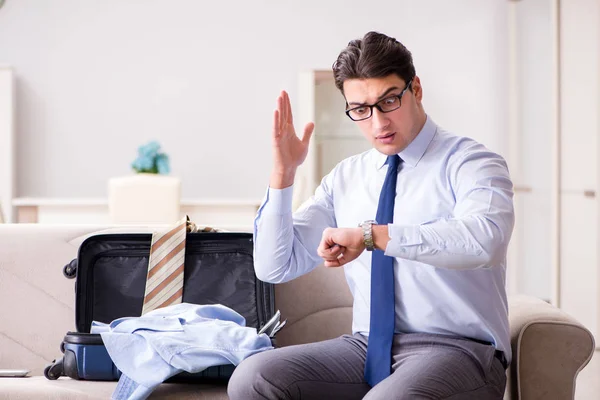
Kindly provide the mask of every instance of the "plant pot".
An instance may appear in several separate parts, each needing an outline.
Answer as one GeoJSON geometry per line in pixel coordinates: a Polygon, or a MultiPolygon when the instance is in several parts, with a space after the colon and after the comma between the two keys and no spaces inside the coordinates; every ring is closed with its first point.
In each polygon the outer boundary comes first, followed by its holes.
{"type": "Polygon", "coordinates": [[[133,224],[137,225],[156,224],[171,224],[177,221],[180,217],[181,178],[172,176],[147,173],[140,173],[130,176],[110,178],[108,184],[109,213],[112,224],[133,224]]]}

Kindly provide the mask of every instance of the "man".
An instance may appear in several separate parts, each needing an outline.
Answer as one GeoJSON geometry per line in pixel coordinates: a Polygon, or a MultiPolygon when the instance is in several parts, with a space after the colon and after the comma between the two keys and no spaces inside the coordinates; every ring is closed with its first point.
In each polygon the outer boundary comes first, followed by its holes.
{"type": "Polygon", "coordinates": [[[358,125],[374,149],[341,161],[323,180],[313,196],[292,216],[292,187],[297,167],[304,161],[314,124],[307,124],[301,141],[295,134],[289,97],[282,91],[273,120],[273,168],[267,195],[255,221],[255,268],[258,278],[275,283],[286,282],[312,270],[323,261],[326,267],[343,267],[353,298],[353,334],[318,343],[281,348],[250,357],[238,366],[228,386],[230,399],[501,399],[506,386],[505,370],[511,358],[505,286],[506,253],[513,226],[512,186],[504,159],[471,139],[455,136],[435,124],[422,108],[423,88],[413,66],[411,53],[396,39],[372,31],[343,49],[333,67],[335,81],[347,103],[346,113],[358,125]]]}

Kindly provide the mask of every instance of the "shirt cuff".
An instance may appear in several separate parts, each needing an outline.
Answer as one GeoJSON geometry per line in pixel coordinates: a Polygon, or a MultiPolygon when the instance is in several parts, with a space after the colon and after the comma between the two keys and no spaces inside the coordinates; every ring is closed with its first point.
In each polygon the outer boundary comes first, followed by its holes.
{"type": "Polygon", "coordinates": [[[292,213],[293,189],[293,185],[283,189],[268,188],[263,204],[260,209],[260,214],[275,215],[286,215],[292,213]]]}
{"type": "Polygon", "coordinates": [[[411,226],[388,224],[388,233],[390,240],[387,245],[384,254],[388,256],[399,257],[407,259],[415,259],[416,257],[419,246],[423,243],[419,225],[411,226]]]}

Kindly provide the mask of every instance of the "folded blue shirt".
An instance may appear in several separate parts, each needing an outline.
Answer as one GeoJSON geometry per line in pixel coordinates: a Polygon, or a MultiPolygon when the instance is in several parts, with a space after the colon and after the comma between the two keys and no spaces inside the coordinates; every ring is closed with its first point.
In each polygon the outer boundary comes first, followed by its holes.
{"type": "Polygon", "coordinates": [[[92,322],[91,333],[100,333],[107,350],[115,365],[122,373],[119,383],[113,395],[113,399],[146,399],[155,388],[168,378],[183,371],[195,373],[215,365],[238,364],[244,359],[258,352],[273,349],[269,336],[265,334],[258,334],[255,328],[245,327],[245,320],[240,314],[222,305],[197,305],[183,303],[154,310],[140,317],[128,317],[115,320],[109,324],[92,322]]]}

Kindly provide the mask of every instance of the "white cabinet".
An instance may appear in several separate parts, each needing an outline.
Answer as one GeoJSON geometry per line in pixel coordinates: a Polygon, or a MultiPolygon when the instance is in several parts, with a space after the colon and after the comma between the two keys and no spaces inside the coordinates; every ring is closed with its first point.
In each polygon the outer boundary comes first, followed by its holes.
{"type": "Polygon", "coordinates": [[[301,73],[299,80],[299,98],[298,111],[295,120],[296,128],[300,135],[305,124],[311,121],[315,122],[315,130],[312,137],[309,152],[306,160],[297,173],[294,192],[294,209],[311,196],[323,177],[328,174],[337,163],[352,155],[360,153],[371,148],[371,144],[362,134],[358,127],[345,114],[345,101],[340,91],[336,88],[331,70],[312,70],[301,73]]]}

